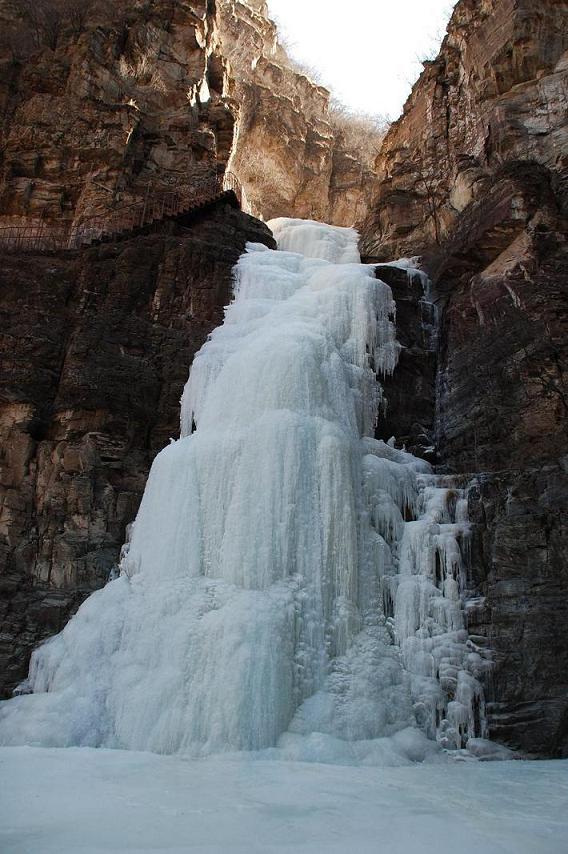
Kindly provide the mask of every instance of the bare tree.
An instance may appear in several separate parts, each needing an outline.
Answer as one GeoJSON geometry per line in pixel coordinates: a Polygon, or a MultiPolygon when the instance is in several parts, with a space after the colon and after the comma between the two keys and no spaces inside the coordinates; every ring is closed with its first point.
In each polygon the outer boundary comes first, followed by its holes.
{"type": "Polygon", "coordinates": [[[41,4],[33,2],[35,0],[15,0],[15,8],[20,22],[28,28],[32,38],[36,47],[40,47],[43,42],[41,4]]]}
{"type": "Polygon", "coordinates": [[[353,152],[368,167],[372,169],[390,122],[384,115],[353,111],[336,99],[332,97],[329,108],[329,120],[344,148],[353,152]]]}
{"type": "Polygon", "coordinates": [[[441,245],[441,230],[438,209],[438,204],[436,194],[436,187],[432,177],[427,174],[419,163],[415,163],[414,167],[420,183],[424,190],[424,195],[429,216],[432,221],[434,229],[435,241],[437,245],[441,245]]]}
{"type": "Polygon", "coordinates": [[[43,0],[39,4],[39,8],[42,9],[42,25],[45,44],[52,50],[56,50],[64,23],[63,15],[60,6],[51,0],[43,0]]]}
{"type": "Polygon", "coordinates": [[[82,33],[85,29],[89,14],[92,11],[96,4],[95,0],[62,0],[61,6],[65,22],[74,33],[78,34],[82,33]]]}
{"type": "Polygon", "coordinates": [[[69,31],[75,34],[79,34],[85,30],[89,16],[95,9],[104,10],[105,6],[104,0],[14,0],[14,6],[17,16],[17,22],[14,26],[17,41],[21,43],[31,39],[36,48],[47,46],[53,50],[57,48],[63,31],[69,31]]]}
{"type": "Polygon", "coordinates": [[[21,21],[28,26],[32,34],[36,47],[46,45],[52,49],[56,49],[63,26],[64,19],[60,5],[53,0],[15,0],[15,7],[21,21]]]}

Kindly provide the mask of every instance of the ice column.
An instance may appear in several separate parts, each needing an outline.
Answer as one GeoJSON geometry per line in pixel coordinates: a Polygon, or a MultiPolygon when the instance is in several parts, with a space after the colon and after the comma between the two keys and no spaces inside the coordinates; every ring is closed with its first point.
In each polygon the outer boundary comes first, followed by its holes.
{"type": "Polygon", "coordinates": [[[464,549],[468,527],[463,494],[433,477],[429,464],[372,437],[382,392],[375,375],[393,372],[399,352],[393,322],[395,308],[389,287],[375,277],[373,268],[359,263],[356,232],[308,221],[282,219],[271,222],[280,251],[250,243],[235,270],[235,300],[194,361],[182,401],[181,438],[156,456],[118,577],[88,599],[63,631],[34,652],[26,694],[0,705],[0,742],[57,745],[100,745],[172,753],[281,748],[305,757],[363,759],[377,742],[418,727],[447,747],[463,747],[471,735],[483,735],[483,696],[477,676],[485,664],[468,642],[463,606],[464,549]]]}

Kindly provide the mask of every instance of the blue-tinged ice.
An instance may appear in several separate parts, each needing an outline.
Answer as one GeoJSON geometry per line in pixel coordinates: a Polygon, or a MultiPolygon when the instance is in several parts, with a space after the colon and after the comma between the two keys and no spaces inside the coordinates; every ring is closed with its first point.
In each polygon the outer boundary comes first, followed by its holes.
{"type": "Polygon", "coordinates": [[[447,747],[464,748],[469,737],[485,738],[483,694],[477,677],[487,664],[469,647],[463,608],[464,573],[463,546],[469,529],[463,494],[439,484],[427,463],[372,437],[383,394],[375,376],[393,373],[398,358],[392,293],[359,258],[355,230],[283,218],[271,223],[280,251],[251,243],[235,269],[235,300],[194,361],[182,400],[181,437],[155,459],[128,546],[123,551],[120,577],[89,598],[63,631],[33,653],[28,686],[33,690],[0,706],[0,743],[121,747],[165,753],[269,750],[269,755],[325,761],[394,763],[422,759],[435,749],[427,737],[447,747]]]}

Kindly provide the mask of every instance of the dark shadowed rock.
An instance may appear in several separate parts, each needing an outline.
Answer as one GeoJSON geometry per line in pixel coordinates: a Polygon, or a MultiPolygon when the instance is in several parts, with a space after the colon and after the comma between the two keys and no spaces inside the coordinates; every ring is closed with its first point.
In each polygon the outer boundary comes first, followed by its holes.
{"type": "MultiPolygon", "coordinates": [[[[426,297],[420,277],[391,266],[377,265],[376,276],[390,286],[396,303],[396,319],[397,339],[401,346],[398,364],[393,376],[379,376],[387,404],[380,412],[376,430],[376,437],[388,441],[392,436],[410,452],[431,460],[434,443],[436,352],[435,307],[426,297]]],[[[371,264],[373,259],[363,259],[371,264]]]]}

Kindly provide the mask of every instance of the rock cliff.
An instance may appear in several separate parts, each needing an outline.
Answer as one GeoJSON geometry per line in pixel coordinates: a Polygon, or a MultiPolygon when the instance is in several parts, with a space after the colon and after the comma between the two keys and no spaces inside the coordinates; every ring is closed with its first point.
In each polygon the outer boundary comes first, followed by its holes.
{"type": "Polygon", "coordinates": [[[189,185],[204,172],[223,172],[228,162],[245,187],[252,212],[266,219],[277,215],[306,216],[346,225],[363,219],[376,185],[370,157],[378,130],[367,141],[368,125],[353,134],[354,125],[329,108],[330,93],[293,64],[282,47],[265,3],[197,0],[123,0],[111,4],[103,0],[41,0],[36,6],[26,0],[0,0],[0,109],[2,116],[0,179],[0,225],[53,221],[75,223],[97,214],[107,215],[140,197],[164,189],[189,185]]]}
{"type": "Polygon", "coordinates": [[[234,0],[220,0],[220,51],[228,61],[229,92],[238,105],[235,145],[230,167],[239,177],[245,187],[253,212],[267,219],[279,216],[310,218],[339,225],[350,225],[362,221],[376,189],[376,180],[371,158],[382,132],[370,122],[345,118],[330,103],[330,91],[311,79],[309,74],[291,60],[279,41],[276,26],[269,18],[266,3],[234,0]]]}
{"type": "MultiPolygon", "coordinates": [[[[440,318],[435,419],[426,407],[409,440],[419,445],[417,433],[425,427],[432,437],[440,470],[459,474],[470,482],[470,512],[475,530],[471,581],[483,595],[470,609],[470,630],[494,650],[494,669],[487,688],[491,734],[514,747],[534,754],[568,754],[568,645],[564,628],[568,616],[567,433],[568,361],[566,338],[568,275],[568,58],[567,3],[502,0],[459,0],[438,58],[427,64],[398,121],[390,128],[377,161],[379,191],[362,231],[361,250],[368,260],[418,254],[432,279],[440,318]]],[[[423,387],[423,377],[414,372],[408,378],[409,387],[423,387]]]]}
{"type": "Polygon", "coordinates": [[[223,94],[224,77],[217,70],[215,51],[216,17],[206,0],[130,0],[113,3],[77,0],[84,13],[77,21],[61,13],[57,0],[49,0],[47,19],[35,20],[33,9],[21,0],[1,0],[0,25],[4,33],[0,46],[0,109],[2,113],[2,158],[0,168],[0,225],[51,221],[77,223],[84,217],[108,213],[158,189],[185,186],[205,172],[224,171],[233,141],[234,112],[223,94]]]}
{"type": "MultiPolygon", "coordinates": [[[[536,3],[525,0],[459,0],[437,59],[427,63],[405,106],[402,117],[390,127],[375,164],[381,184],[362,232],[362,253],[387,257],[423,253],[452,238],[462,214],[472,202],[483,200],[502,166],[517,160],[534,161],[549,169],[561,192],[565,187],[567,163],[566,92],[568,34],[566,28],[567,3],[562,0],[542,0],[536,3]]],[[[513,207],[511,219],[522,220],[524,212],[513,207]]]]}

